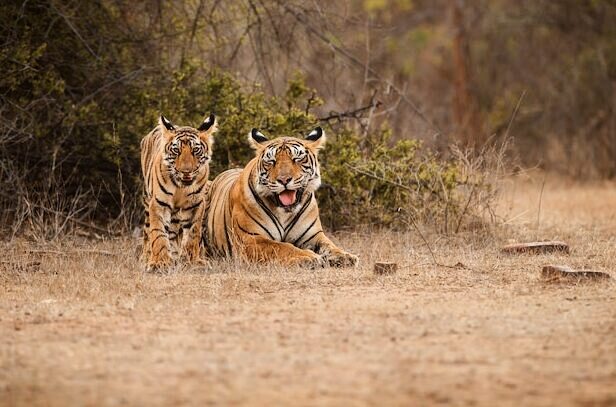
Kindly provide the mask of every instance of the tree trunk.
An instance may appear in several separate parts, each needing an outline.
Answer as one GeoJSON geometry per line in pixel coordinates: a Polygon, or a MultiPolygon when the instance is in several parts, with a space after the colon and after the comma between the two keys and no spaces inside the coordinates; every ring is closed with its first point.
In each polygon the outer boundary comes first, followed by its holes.
{"type": "Polygon", "coordinates": [[[452,25],[454,35],[452,47],[453,65],[453,83],[454,87],[453,100],[453,114],[459,141],[463,146],[472,147],[482,146],[486,140],[478,110],[478,103],[472,89],[472,67],[467,33],[464,16],[465,0],[454,0],[450,2],[452,9],[452,25]]]}

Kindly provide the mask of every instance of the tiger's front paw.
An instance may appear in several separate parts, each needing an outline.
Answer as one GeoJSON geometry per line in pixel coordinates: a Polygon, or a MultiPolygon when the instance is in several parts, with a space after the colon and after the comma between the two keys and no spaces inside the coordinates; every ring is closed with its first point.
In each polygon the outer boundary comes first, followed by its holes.
{"type": "Polygon", "coordinates": [[[206,263],[201,258],[201,250],[200,243],[199,239],[194,239],[187,244],[187,245],[183,247],[182,252],[182,260],[188,263],[196,265],[202,265],[206,263]]]}
{"type": "Polygon", "coordinates": [[[358,256],[344,251],[337,251],[339,252],[334,252],[327,254],[323,256],[327,264],[332,267],[353,267],[357,265],[359,260],[358,256]]]}
{"type": "Polygon", "coordinates": [[[288,261],[288,264],[292,266],[299,266],[299,267],[312,269],[324,267],[325,266],[325,262],[322,256],[309,250],[305,250],[305,253],[296,256],[288,261]]]}
{"type": "Polygon", "coordinates": [[[164,251],[155,257],[153,255],[148,262],[145,269],[146,272],[155,273],[163,273],[168,271],[173,262],[171,257],[168,252],[164,251]]]}
{"type": "Polygon", "coordinates": [[[185,252],[181,255],[180,260],[181,262],[196,266],[206,265],[208,263],[202,258],[200,253],[195,254],[197,255],[186,253],[188,252],[185,252]]]}

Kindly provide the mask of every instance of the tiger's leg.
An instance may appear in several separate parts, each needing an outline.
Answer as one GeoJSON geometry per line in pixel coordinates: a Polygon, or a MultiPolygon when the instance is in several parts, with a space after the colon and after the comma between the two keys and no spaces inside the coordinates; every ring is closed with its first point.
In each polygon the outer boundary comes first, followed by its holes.
{"type": "Polygon", "coordinates": [[[148,261],[150,254],[149,256],[150,250],[150,245],[148,240],[149,232],[149,215],[146,208],[146,213],[144,225],[143,230],[143,243],[142,250],[141,261],[146,262],[148,261]]]}
{"type": "Polygon", "coordinates": [[[141,261],[146,262],[147,262],[150,256],[150,246],[148,238],[149,231],[147,227],[144,226],[143,233],[143,244],[141,257],[141,261]]]}
{"type": "Polygon", "coordinates": [[[173,218],[172,215],[169,228],[165,231],[167,231],[169,241],[170,249],[170,256],[175,259],[181,252],[181,244],[183,235],[181,226],[178,220],[173,218]]]}
{"type": "Polygon", "coordinates": [[[310,246],[314,248],[317,253],[321,254],[328,265],[335,267],[351,267],[357,265],[358,261],[358,256],[345,251],[338,247],[321,231],[321,232],[314,236],[314,238],[307,242],[310,246]]]}
{"type": "Polygon", "coordinates": [[[205,205],[203,201],[198,207],[194,209],[191,219],[187,224],[183,225],[183,240],[182,244],[183,248],[183,255],[187,258],[190,263],[197,264],[205,264],[205,262],[200,256],[201,249],[200,244],[202,232],[202,225],[205,205]]]}
{"type": "Polygon", "coordinates": [[[248,260],[256,262],[274,262],[288,266],[296,266],[317,267],[323,265],[322,257],[318,254],[310,250],[302,249],[285,242],[279,242],[260,236],[247,234],[241,231],[238,236],[243,253],[248,260]]]}
{"type": "Polygon", "coordinates": [[[151,247],[148,239],[150,231],[149,209],[148,205],[144,203],[145,210],[144,211],[145,213],[143,231],[143,240],[141,260],[142,261],[147,263],[150,256],[151,247]]]}
{"type": "Polygon", "coordinates": [[[172,259],[170,255],[170,244],[167,230],[169,229],[171,213],[170,207],[159,204],[156,199],[152,199],[149,208],[149,219],[150,225],[148,238],[149,242],[150,250],[148,263],[146,269],[148,271],[155,271],[172,263],[172,259]]]}

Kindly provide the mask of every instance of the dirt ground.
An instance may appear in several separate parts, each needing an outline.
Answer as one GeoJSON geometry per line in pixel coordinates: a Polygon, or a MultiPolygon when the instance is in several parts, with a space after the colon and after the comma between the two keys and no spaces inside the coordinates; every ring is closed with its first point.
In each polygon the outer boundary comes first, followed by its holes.
{"type": "Polygon", "coordinates": [[[355,269],[326,269],[314,271],[249,266],[231,262],[213,262],[210,270],[181,270],[166,276],[144,274],[134,255],[137,242],[129,239],[96,243],[77,241],[41,245],[24,241],[4,242],[0,264],[0,405],[267,405],[278,404],[309,405],[555,405],[616,406],[616,184],[582,185],[540,176],[530,179],[521,177],[508,181],[497,212],[503,224],[490,233],[466,233],[451,237],[425,235],[441,266],[437,266],[418,233],[356,232],[336,235],[342,246],[360,255],[362,265],[355,269]],[[540,279],[540,266],[553,263],[610,272],[613,280],[600,282],[551,282],[540,279]],[[571,254],[507,255],[500,253],[500,246],[510,241],[557,239],[571,244],[571,254]],[[372,266],[375,260],[396,260],[402,267],[394,276],[374,276],[372,266]]]}

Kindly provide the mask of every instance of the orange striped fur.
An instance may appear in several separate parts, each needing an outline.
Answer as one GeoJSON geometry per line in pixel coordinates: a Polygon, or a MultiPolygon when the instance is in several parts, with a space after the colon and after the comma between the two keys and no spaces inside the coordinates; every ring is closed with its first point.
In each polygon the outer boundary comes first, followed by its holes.
{"type": "Polygon", "coordinates": [[[141,163],[144,180],[144,196],[145,216],[143,256],[148,271],[158,270],[170,265],[173,260],[173,250],[172,243],[179,247],[180,255],[192,263],[203,263],[200,257],[200,244],[202,221],[205,206],[204,199],[208,181],[209,169],[213,141],[212,136],[217,128],[215,116],[211,114],[199,128],[175,126],[162,115],[158,126],[141,140],[141,163]]]}
{"type": "Polygon", "coordinates": [[[314,194],[321,182],[317,154],[326,139],[322,131],[318,127],[303,140],[289,137],[278,138],[270,141],[254,128],[249,138],[257,156],[247,164],[245,168],[225,171],[214,179],[208,191],[204,221],[203,243],[208,253],[226,256],[238,255],[255,262],[275,262],[287,265],[314,266],[318,265],[351,266],[357,263],[358,257],[337,247],[324,233],[321,225],[317,203],[314,194]]]}

